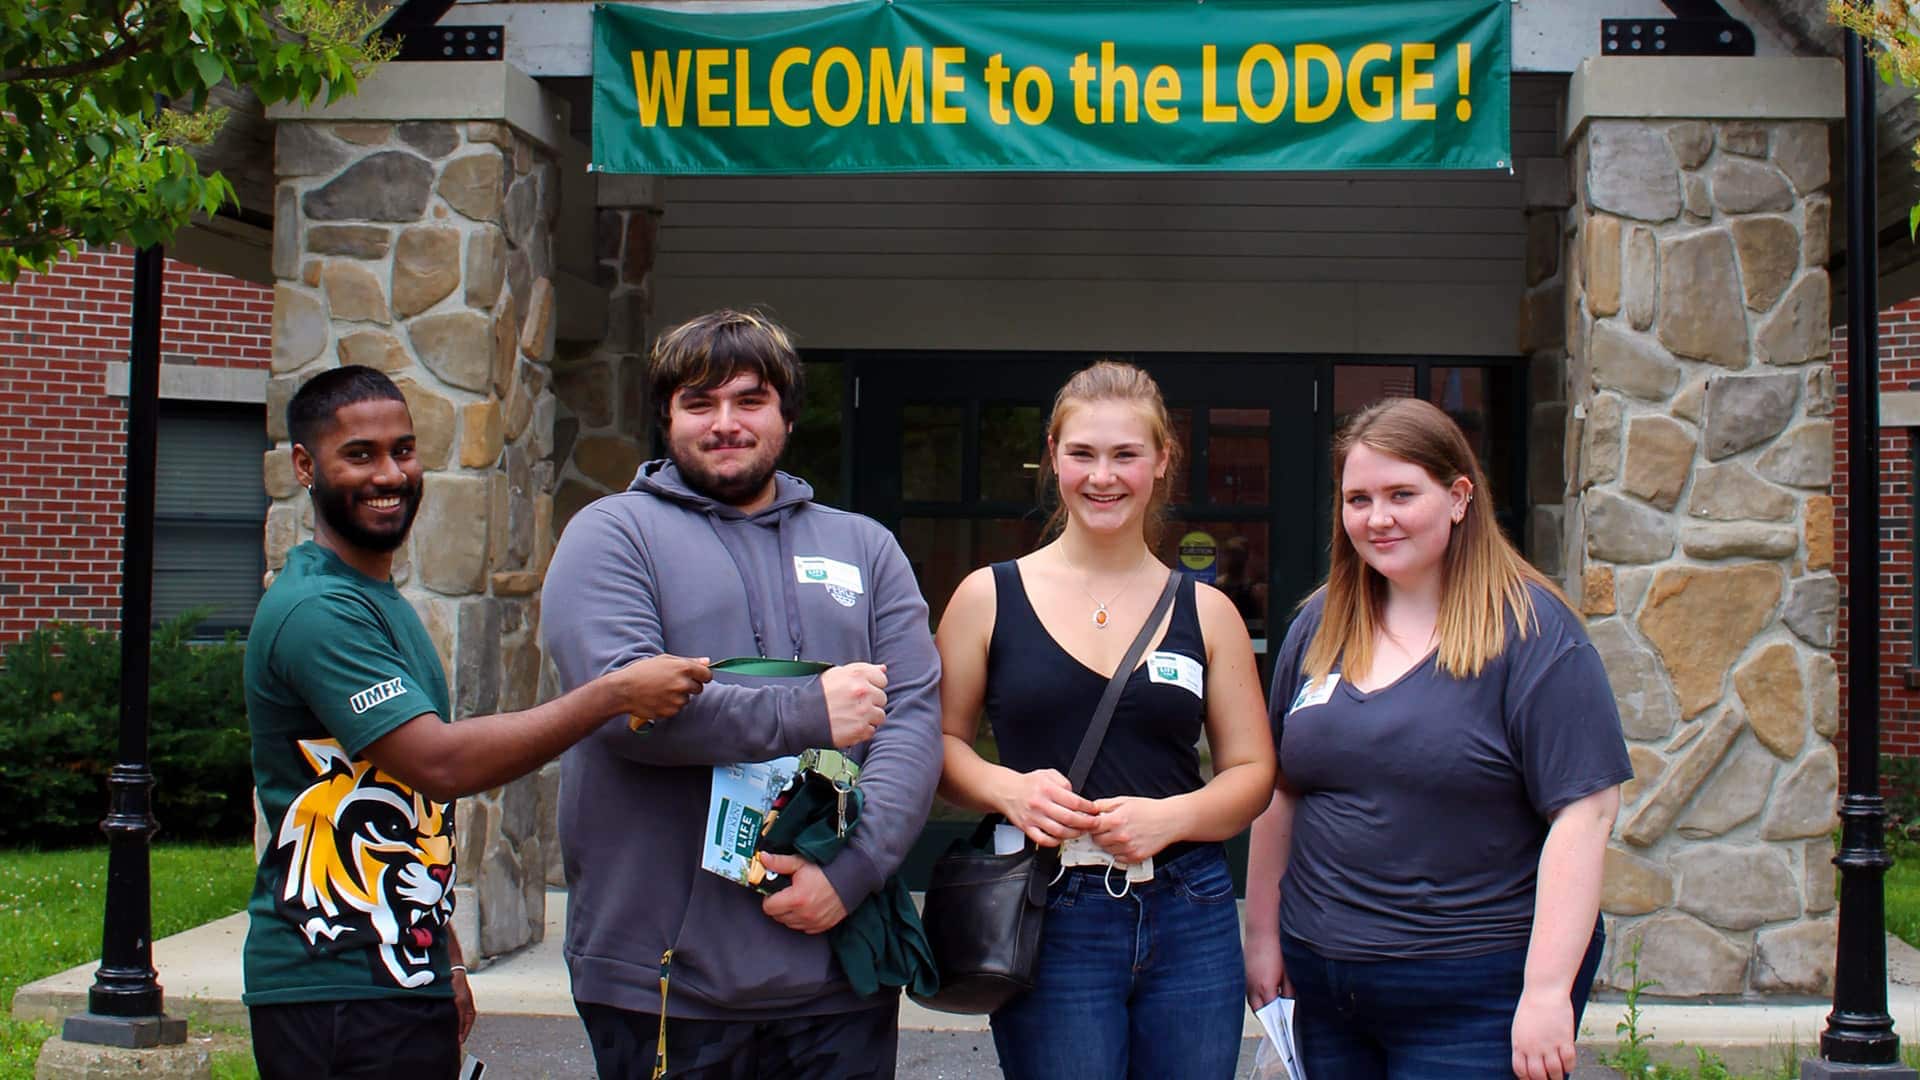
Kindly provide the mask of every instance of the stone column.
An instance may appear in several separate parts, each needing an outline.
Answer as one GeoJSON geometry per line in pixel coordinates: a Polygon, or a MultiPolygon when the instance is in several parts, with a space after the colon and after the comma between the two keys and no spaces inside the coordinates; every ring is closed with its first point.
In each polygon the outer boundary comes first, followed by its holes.
{"type": "MultiPolygon", "coordinates": [[[[593,286],[606,290],[607,320],[600,341],[568,344],[554,363],[558,407],[552,459],[558,484],[550,515],[555,535],[585,505],[605,495],[625,490],[650,451],[653,423],[645,385],[645,353],[651,304],[651,279],[661,210],[655,178],[642,176],[602,176],[597,179],[594,218],[593,286]]],[[[554,812],[541,819],[546,838],[545,882],[558,888],[565,885],[554,812]]],[[[541,770],[541,788],[557,797],[558,763],[541,770]]],[[[550,664],[542,676],[543,697],[558,691],[550,664]]]]}
{"type": "MultiPolygon", "coordinates": [[[[553,232],[560,194],[555,149],[565,137],[566,110],[523,74],[499,63],[394,63],[383,68],[354,99],[310,110],[276,108],[275,302],[265,478],[273,502],[266,528],[267,563],[277,570],[291,545],[312,534],[312,506],[292,482],[284,404],[307,377],[338,364],[361,363],[390,373],[408,400],[427,474],[422,509],[396,563],[395,580],[423,619],[448,673],[455,719],[534,705],[539,681],[538,591],[553,542],[555,395],[548,389],[554,345],[553,232]]],[[[534,780],[523,780],[458,802],[456,928],[471,963],[509,952],[543,937],[546,857],[539,823],[553,816],[534,780]]]]}
{"type": "Polygon", "coordinates": [[[1566,259],[1574,270],[1568,392],[1573,468],[1566,500],[1566,576],[1611,678],[1636,768],[1607,857],[1603,904],[1612,928],[1603,976],[1620,986],[1633,945],[1641,944],[1639,975],[1665,996],[1830,993],[1835,942],[1832,830],[1836,820],[1837,681],[1831,656],[1838,594],[1833,575],[1828,275],[1828,124],[1842,114],[1839,64],[1808,59],[1666,60],[1588,59],[1571,84],[1568,127],[1574,185],[1566,259]]]}
{"type": "Polygon", "coordinates": [[[1571,301],[1577,291],[1578,261],[1563,258],[1572,200],[1567,161],[1563,156],[1520,160],[1526,234],[1525,291],[1518,310],[1517,350],[1528,358],[1528,516],[1524,526],[1526,555],[1542,571],[1557,578],[1563,570],[1564,498],[1569,467],[1564,456],[1569,434],[1566,380],[1568,325],[1573,319],[1571,301]]]}
{"type": "Polygon", "coordinates": [[[661,209],[651,177],[601,177],[596,220],[595,284],[607,289],[608,316],[604,339],[575,351],[556,364],[556,387],[560,403],[556,460],[561,468],[555,516],[560,528],[583,506],[604,494],[625,490],[648,452],[652,429],[650,406],[646,400],[644,367],[648,317],[651,312],[651,280],[661,209]]]}

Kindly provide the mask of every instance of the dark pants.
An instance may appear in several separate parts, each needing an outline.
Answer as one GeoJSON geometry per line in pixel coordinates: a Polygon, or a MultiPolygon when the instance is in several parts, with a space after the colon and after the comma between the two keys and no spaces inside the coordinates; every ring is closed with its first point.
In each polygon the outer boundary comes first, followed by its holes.
{"type": "MultiPolygon", "coordinates": [[[[1295,939],[1282,937],[1285,969],[1296,991],[1295,1036],[1306,1076],[1349,1080],[1480,1080],[1512,1076],[1511,1027],[1524,982],[1526,948],[1480,956],[1418,960],[1345,961],[1323,958],[1295,939]]],[[[1576,1034],[1601,955],[1605,936],[1596,928],[1570,994],[1576,1034]]]]}
{"type": "Polygon", "coordinates": [[[262,1080],[455,1080],[461,1063],[457,1013],[452,999],[388,998],[382,999],[258,1006],[249,1009],[253,1051],[262,1080]]]}
{"type": "MultiPolygon", "coordinates": [[[[755,1080],[764,1076],[787,1080],[893,1080],[898,1038],[898,995],[890,993],[883,1004],[856,1012],[750,1022],[669,1018],[666,1025],[668,1077],[692,1080],[755,1080]]],[[[653,1074],[660,1016],[576,1000],[576,1008],[589,1035],[600,1080],[646,1080],[653,1074]]]]}

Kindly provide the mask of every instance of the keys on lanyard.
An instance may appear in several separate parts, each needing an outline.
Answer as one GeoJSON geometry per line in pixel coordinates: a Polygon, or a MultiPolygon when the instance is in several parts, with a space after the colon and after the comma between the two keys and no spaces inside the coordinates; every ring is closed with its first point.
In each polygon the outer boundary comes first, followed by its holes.
{"type": "Polygon", "coordinates": [[[844,838],[848,831],[847,809],[849,796],[852,790],[852,784],[838,777],[833,782],[836,798],[835,823],[837,837],[844,838]]]}
{"type": "Polygon", "coordinates": [[[828,749],[808,749],[799,755],[799,771],[816,773],[831,782],[835,795],[835,828],[837,837],[844,839],[852,827],[849,812],[850,797],[860,772],[859,765],[839,751],[828,749]]]}

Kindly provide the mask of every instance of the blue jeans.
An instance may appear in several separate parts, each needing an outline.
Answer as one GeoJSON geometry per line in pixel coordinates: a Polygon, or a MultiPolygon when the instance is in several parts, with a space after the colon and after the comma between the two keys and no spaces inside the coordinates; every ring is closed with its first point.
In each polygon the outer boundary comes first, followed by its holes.
{"type": "MultiPolygon", "coordinates": [[[[1296,939],[1282,936],[1284,968],[1296,991],[1296,1041],[1307,1076],[1356,1080],[1483,1080],[1512,1076],[1511,1026],[1524,981],[1526,948],[1473,957],[1404,960],[1348,961],[1324,958],[1296,939]]],[[[1605,936],[1597,927],[1572,988],[1571,999],[1576,1033],[1602,952],[1605,936]]]]}
{"type": "Polygon", "coordinates": [[[1034,989],[991,1015],[991,1026],[1003,1074],[1011,1080],[1116,1080],[1122,1076],[1170,1080],[1232,1078],[1239,1051],[1244,1013],[1244,973],[1233,884],[1220,845],[1208,845],[1156,866],[1153,880],[1134,885],[1124,898],[1111,897],[1098,871],[1070,870],[1050,889],[1034,989]]]}

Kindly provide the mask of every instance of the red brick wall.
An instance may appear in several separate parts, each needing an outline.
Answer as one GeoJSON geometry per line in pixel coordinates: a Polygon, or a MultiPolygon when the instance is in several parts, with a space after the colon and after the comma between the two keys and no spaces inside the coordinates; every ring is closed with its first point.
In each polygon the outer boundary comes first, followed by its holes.
{"type": "MultiPolygon", "coordinates": [[[[1879,451],[1881,533],[1879,698],[1881,705],[1881,745],[1884,752],[1904,756],[1920,756],[1920,691],[1907,688],[1907,671],[1914,663],[1913,628],[1913,446],[1906,428],[1887,428],[1880,433],[1879,451]]],[[[1836,574],[1843,586],[1836,660],[1840,671],[1842,732],[1837,741],[1844,762],[1846,750],[1844,736],[1848,681],[1846,596],[1848,549],[1848,426],[1846,402],[1846,333],[1844,327],[1835,332],[1833,363],[1838,399],[1835,412],[1836,470],[1834,481],[1836,574]]],[[[1880,349],[1880,392],[1920,390],[1920,298],[1891,307],[1881,314],[1880,349]]]]}
{"type": "MultiPolygon", "coordinates": [[[[125,424],[124,404],[104,393],[107,364],[127,356],[132,255],[126,248],[82,251],[44,275],[24,276],[12,286],[0,285],[0,591],[0,643],[9,642],[50,619],[118,624],[125,424]]],[[[271,291],[259,285],[168,260],[165,271],[162,348],[165,361],[220,366],[266,367],[270,352],[271,291]]]]}

